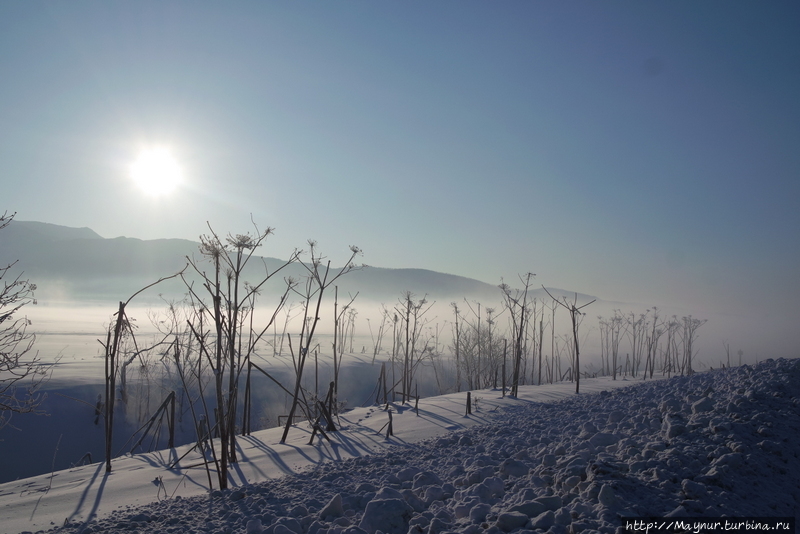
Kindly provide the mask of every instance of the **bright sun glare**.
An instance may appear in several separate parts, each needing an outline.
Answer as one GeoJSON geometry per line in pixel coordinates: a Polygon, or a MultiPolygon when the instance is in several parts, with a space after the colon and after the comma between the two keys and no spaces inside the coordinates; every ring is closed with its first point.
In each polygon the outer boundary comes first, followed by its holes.
{"type": "Polygon", "coordinates": [[[168,194],[175,190],[182,180],[182,173],[180,167],[175,159],[165,148],[153,148],[141,152],[136,160],[131,166],[131,176],[136,184],[147,194],[153,196],[160,196],[168,194]]]}

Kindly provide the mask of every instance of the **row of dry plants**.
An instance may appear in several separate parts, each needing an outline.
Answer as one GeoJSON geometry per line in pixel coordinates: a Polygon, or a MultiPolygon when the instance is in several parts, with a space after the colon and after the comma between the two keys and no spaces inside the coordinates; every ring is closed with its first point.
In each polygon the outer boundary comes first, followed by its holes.
{"type": "Polygon", "coordinates": [[[583,310],[593,302],[578,303],[578,296],[556,298],[545,289],[548,299],[530,298],[532,274],[520,278],[522,289],[514,289],[506,284],[499,285],[504,301],[499,307],[489,307],[473,301],[450,302],[452,317],[443,324],[426,316],[433,304],[425,298],[417,300],[410,292],[403,296],[394,308],[383,308],[380,322],[375,332],[367,319],[371,339],[373,363],[382,351],[389,355],[392,369],[402,368],[405,382],[399,382],[404,399],[417,368],[425,363],[433,370],[440,393],[489,388],[508,388],[514,396],[519,385],[537,385],[567,381],[576,383],[576,392],[581,377],[612,376],[651,378],[657,373],[665,376],[692,374],[699,328],[707,321],[687,316],[662,317],[656,307],[639,314],[615,310],[611,318],[597,317],[600,341],[599,368],[593,363],[580,365],[580,349],[593,329],[582,334],[581,327],[587,315],[583,310]],[[557,318],[560,310],[567,315],[569,333],[558,333],[557,318]],[[449,360],[445,358],[441,336],[450,328],[449,360]],[[391,349],[383,340],[391,328],[391,349]],[[448,362],[452,371],[446,380],[448,362]]]}
{"type": "MultiPolygon", "coordinates": [[[[174,426],[177,401],[179,415],[190,411],[199,447],[209,447],[211,460],[205,460],[210,488],[214,472],[219,488],[227,488],[230,464],[237,462],[236,436],[251,433],[253,373],[264,375],[291,400],[280,440],[284,442],[297,420],[309,422],[315,435],[337,430],[339,374],[344,353],[352,352],[356,318],[355,295],[340,302],[336,280],[359,267],[353,262],[361,251],[353,246],[344,268],[333,269],[311,240],[307,252],[296,250],[284,264],[269,271],[265,262],[257,283],[243,279],[244,268],[251,262],[264,261],[254,254],[272,232],[272,228],[254,233],[220,236],[213,231],[201,237],[199,258],[189,257],[185,269],[169,278],[180,277],[186,288],[186,298],[181,303],[169,303],[166,319],[153,320],[161,333],[144,345],[137,341],[135,323],[125,311],[134,296],[120,303],[103,345],[106,389],[102,410],[106,431],[106,470],[111,471],[115,402],[128,403],[128,369],[133,365],[146,370],[154,353],[181,388],[180,396],[170,392],[142,428],[150,429],[157,420],[166,419],[168,427],[174,426]],[[314,389],[306,387],[309,362],[316,361],[320,349],[316,329],[324,313],[323,298],[333,293],[333,377],[326,395],[321,395],[316,372],[314,389]],[[287,347],[292,363],[292,382],[285,383],[258,364],[265,355],[258,352],[270,336],[272,355],[280,355],[287,347]],[[264,287],[272,279],[283,285],[282,293],[255,316],[264,287]],[[292,263],[301,264],[306,274],[302,279],[280,278],[281,272],[292,263]],[[279,317],[283,317],[282,333],[278,334],[279,317]]],[[[579,392],[581,376],[611,375],[652,376],[656,369],[665,373],[692,373],[693,349],[699,327],[705,322],[690,318],[662,320],[656,308],[638,316],[616,312],[610,320],[600,319],[601,369],[580,365],[580,346],[586,342],[579,332],[590,302],[578,303],[578,296],[557,298],[546,290],[549,300],[532,298],[534,274],[519,276],[521,290],[504,283],[499,286],[503,304],[497,309],[475,302],[451,303],[452,318],[442,326],[430,313],[434,303],[406,291],[392,307],[383,305],[380,323],[375,332],[369,323],[373,364],[383,352],[389,356],[382,364],[375,401],[406,403],[419,398],[417,379],[420,368],[432,369],[440,393],[495,387],[516,396],[519,385],[572,381],[579,392]],[[569,316],[570,334],[556,336],[556,315],[560,309],[569,316]],[[627,338],[631,348],[623,363],[619,351],[622,339],[627,338]],[[449,325],[450,346],[440,340],[449,325]],[[391,331],[391,347],[384,340],[391,331]]]]}

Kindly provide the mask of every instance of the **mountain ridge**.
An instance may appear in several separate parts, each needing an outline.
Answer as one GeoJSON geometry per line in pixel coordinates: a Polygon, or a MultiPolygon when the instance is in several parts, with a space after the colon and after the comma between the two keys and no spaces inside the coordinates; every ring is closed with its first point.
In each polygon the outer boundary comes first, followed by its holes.
{"type": "MultiPolygon", "coordinates": [[[[13,220],[0,234],[0,261],[18,261],[17,267],[46,295],[53,284],[58,285],[60,292],[77,296],[103,300],[107,298],[115,300],[158,279],[179,272],[186,264],[186,256],[198,258],[199,242],[177,238],[147,240],[125,237],[104,238],[88,227],[76,228],[49,223],[13,220]]],[[[409,291],[419,298],[466,297],[498,301],[503,297],[497,286],[463,276],[444,273],[422,268],[398,268],[366,266],[340,279],[337,284],[341,294],[360,292],[361,298],[376,300],[395,299],[409,291]]],[[[259,265],[272,272],[285,262],[277,258],[266,256],[248,266],[247,276],[264,276],[259,265]]],[[[294,264],[281,271],[279,278],[289,277],[300,278],[307,272],[301,264],[294,264]]],[[[165,293],[186,293],[181,280],[173,280],[160,289],[165,293]]]]}

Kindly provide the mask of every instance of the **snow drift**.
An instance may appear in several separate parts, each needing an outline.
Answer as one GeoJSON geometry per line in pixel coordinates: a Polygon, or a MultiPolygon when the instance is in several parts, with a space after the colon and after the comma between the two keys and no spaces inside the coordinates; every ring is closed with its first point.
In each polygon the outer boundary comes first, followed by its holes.
{"type": "Polygon", "coordinates": [[[800,360],[768,360],[759,364],[613,388],[632,382],[586,381],[587,393],[554,400],[572,387],[522,387],[520,399],[501,398],[498,391],[473,392],[479,397],[477,413],[464,417],[463,393],[421,400],[419,416],[410,408],[395,407],[395,437],[387,439],[378,432],[388,416],[378,407],[355,410],[342,417],[342,430],[328,442],[305,445],[309,435],[297,429],[295,441],[281,449],[267,430],[241,441],[242,460],[232,475],[233,490],[204,494],[205,473],[192,466],[200,458],[190,456],[172,471],[163,467],[182,450],[118,459],[110,476],[93,465],[0,486],[0,523],[9,532],[51,529],[62,533],[137,532],[220,532],[284,534],[462,533],[547,531],[552,533],[615,532],[621,527],[620,517],[655,516],[775,516],[800,517],[800,461],[797,439],[800,434],[800,360]],[[134,504],[161,499],[141,507],[134,504]]]}

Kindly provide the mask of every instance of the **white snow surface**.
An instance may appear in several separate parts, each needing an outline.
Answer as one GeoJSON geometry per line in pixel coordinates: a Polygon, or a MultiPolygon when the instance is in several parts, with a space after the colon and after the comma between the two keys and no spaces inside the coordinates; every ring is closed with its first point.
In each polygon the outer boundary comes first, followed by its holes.
{"type": "Polygon", "coordinates": [[[618,532],[621,516],[776,516],[800,518],[800,360],[768,360],[759,364],[659,380],[583,379],[579,396],[571,384],[521,387],[519,398],[503,397],[498,390],[475,391],[473,415],[465,416],[465,392],[419,400],[418,416],[412,406],[392,405],[394,436],[387,439],[381,429],[389,419],[382,407],[359,408],[342,415],[340,430],[308,446],[309,432],[300,425],[292,429],[286,445],[279,444],[281,429],[264,430],[239,439],[239,462],[231,467],[229,490],[208,492],[208,479],[198,452],[192,451],[173,469],[167,468],[191,446],[115,459],[112,473],[106,474],[103,464],[93,464],[0,485],[0,531],[9,533],[50,531],[70,533],[130,532],[175,533],[361,534],[542,532],[563,533],[618,532]]]}

